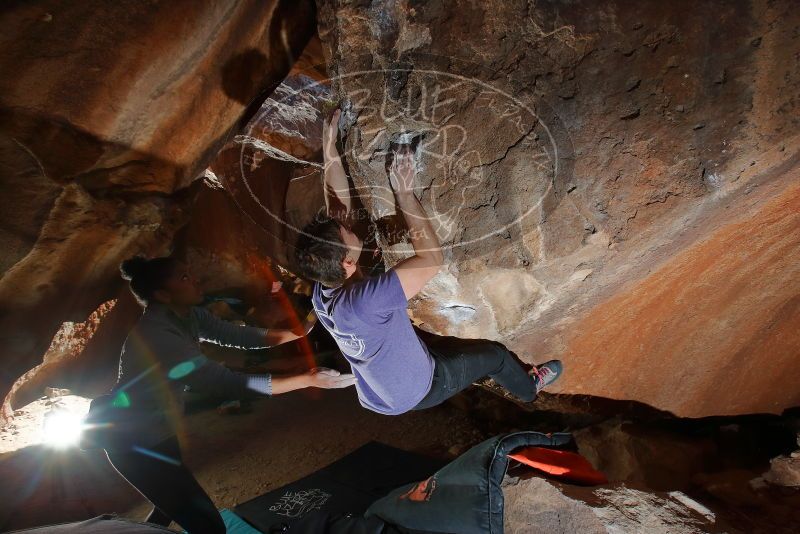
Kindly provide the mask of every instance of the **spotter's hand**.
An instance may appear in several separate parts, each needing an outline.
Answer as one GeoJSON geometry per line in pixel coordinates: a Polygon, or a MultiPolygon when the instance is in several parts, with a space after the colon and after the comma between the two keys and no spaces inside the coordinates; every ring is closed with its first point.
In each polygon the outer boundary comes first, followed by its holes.
{"type": "Polygon", "coordinates": [[[310,386],[326,389],[336,389],[348,387],[355,384],[356,380],[354,374],[342,374],[337,370],[325,368],[314,368],[306,373],[307,378],[310,386]]]}

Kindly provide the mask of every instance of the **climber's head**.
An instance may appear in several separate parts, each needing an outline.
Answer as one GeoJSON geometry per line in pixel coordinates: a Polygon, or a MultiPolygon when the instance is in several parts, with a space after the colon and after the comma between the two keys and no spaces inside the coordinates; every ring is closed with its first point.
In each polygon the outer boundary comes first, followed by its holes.
{"type": "Polygon", "coordinates": [[[153,302],[159,302],[164,304],[184,307],[200,304],[204,298],[197,280],[190,272],[186,264],[172,257],[165,257],[150,259],[137,256],[121,262],[120,269],[123,278],[130,281],[130,289],[139,302],[145,306],[153,302]]]}
{"type": "Polygon", "coordinates": [[[319,216],[305,227],[298,239],[295,251],[295,261],[303,276],[312,280],[318,281],[327,286],[338,286],[358,270],[358,261],[363,245],[362,240],[346,226],[337,220],[326,215],[319,216]]]}

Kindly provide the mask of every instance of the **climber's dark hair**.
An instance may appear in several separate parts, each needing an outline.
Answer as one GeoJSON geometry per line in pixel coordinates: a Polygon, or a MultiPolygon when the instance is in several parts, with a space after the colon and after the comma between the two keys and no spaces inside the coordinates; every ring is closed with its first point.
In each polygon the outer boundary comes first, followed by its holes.
{"type": "Polygon", "coordinates": [[[347,275],[342,263],[347,253],[347,248],[342,239],[340,232],[340,222],[326,215],[318,215],[313,221],[304,227],[297,241],[294,258],[301,275],[306,278],[320,282],[328,286],[336,286],[342,284],[346,279],[347,275]]]}
{"type": "Polygon", "coordinates": [[[172,257],[163,257],[148,259],[141,256],[136,256],[121,262],[120,267],[122,278],[129,281],[131,291],[143,307],[150,303],[156,290],[163,289],[166,280],[173,274],[178,261],[172,257]]]}

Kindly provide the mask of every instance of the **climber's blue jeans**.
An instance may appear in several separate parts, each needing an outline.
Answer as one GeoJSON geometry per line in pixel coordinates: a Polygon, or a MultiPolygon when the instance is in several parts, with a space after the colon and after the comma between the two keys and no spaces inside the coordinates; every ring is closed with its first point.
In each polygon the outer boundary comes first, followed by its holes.
{"type": "Polygon", "coordinates": [[[413,410],[418,410],[436,406],[468,387],[474,382],[487,376],[525,403],[536,399],[535,382],[524,368],[520,365],[511,352],[498,342],[482,340],[460,340],[456,338],[439,338],[435,344],[426,343],[435,363],[434,376],[430,391],[413,410]]]}

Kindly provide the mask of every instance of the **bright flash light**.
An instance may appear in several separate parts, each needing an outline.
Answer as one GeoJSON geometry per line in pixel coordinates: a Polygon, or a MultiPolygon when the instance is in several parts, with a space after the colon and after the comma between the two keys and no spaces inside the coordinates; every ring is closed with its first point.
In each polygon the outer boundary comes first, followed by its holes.
{"type": "Polygon", "coordinates": [[[46,445],[61,449],[77,445],[80,439],[82,431],[83,421],[82,417],[72,412],[62,409],[56,409],[45,414],[43,429],[43,438],[42,442],[46,445]]]}

